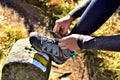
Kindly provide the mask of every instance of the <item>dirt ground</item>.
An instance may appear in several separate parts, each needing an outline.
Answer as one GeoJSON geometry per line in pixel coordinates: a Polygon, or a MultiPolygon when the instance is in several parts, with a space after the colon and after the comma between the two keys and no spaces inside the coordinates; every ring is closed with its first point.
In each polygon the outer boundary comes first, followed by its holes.
{"type": "Polygon", "coordinates": [[[50,76],[50,79],[48,80],[89,80],[88,77],[87,69],[85,65],[84,64],[84,60],[78,55],[76,59],[74,60],[71,58],[67,60],[64,64],[60,65],[58,65],[53,62],[52,65],[50,76]]]}
{"type": "MultiPolygon", "coordinates": [[[[88,76],[86,76],[87,74],[87,70],[84,64],[84,61],[80,56],[79,54],[75,60],[74,60],[71,58],[65,62],[65,63],[61,65],[57,65],[57,64],[53,62],[52,64],[50,76],[49,80],[88,80],[88,76]]],[[[20,31],[24,31],[22,32],[27,35],[27,31],[25,27],[24,20],[24,19],[19,16],[18,13],[17,13],[12,9],[5,7],[0,6],[0,20],[4,22],[8,25],[14,28],[18,28],[22,30],[20,31]]],[[[0,63],[1,66],[0,66],[2,69],[2,64],[4,63],[0,63]]]]}

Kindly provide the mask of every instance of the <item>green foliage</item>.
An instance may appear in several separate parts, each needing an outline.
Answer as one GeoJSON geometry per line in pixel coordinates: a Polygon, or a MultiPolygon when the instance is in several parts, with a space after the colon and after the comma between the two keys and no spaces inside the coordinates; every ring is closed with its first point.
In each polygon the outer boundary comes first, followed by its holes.
{"type": "Polygon", "coordinates": [[[120,53],[118,52],[106,51],[102,51],[88,50],[83,50],[85,51],[80,52],[84,54],[84,57],[87,57],[89,63],[90,63],[89,67],[91,68],[92,67],[96,67],[92,69],[96,69],[93,71],[97,71],[97,70],[101,73],[107,76],[112,80],[119,80],[120,78],[120,53]]]}
{"type": "Polygon", "coordinates": [[[22,34],[22,33],[20,29],[15,29],[6,25],[5,23],[1,21],[0,24],[0,59],[4,56],[2,55],[6,55],[7,54],[9,50],[12,46],[18,39],[26,37],[22,34]]]}
{"type": "Polygon", "coordinates": [[[113,80],[116,80],[114,79],[118,80],[119,77],[120,79],[119,73],[120,75],[120,62],[119,57],[120,59],[120,53],[118,52],[112,52],[108,51],[103,54],[104,55],[101,54],[103,58],[104,59],[100,68],[100,69],[104,74],[108,76],[113,80]]]}
{"type": "Polygon", "coordinates": [[[66,15],[66,13],[67,15],[69,11],[70,12],[75,6],[77,2],[78,4],[78,0],[75,1],[71,0],[56,0],[58,1],[54,0],[38,0],[40,1],[36,0],[36,2],[32,0],[28,1],[30,0],[27,0],[25,1],[36,6],[41,9],[41,12],[46,16],[50,18],[50,22],[49,25],[52,26],[50,29],[53,29],[54,24],[56,20],[66,15]]]}

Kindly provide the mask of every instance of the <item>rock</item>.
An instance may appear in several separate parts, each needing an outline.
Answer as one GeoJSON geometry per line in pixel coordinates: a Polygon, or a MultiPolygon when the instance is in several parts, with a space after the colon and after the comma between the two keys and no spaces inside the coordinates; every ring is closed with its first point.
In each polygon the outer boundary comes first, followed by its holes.
{"type": "Polygon", "coordinates": [[[28,38],[26,39],[21,39],[16,42],[13,46],[11,50],[8,55],[7,60],[4,66],[3,65],[2,74],[2,80],[48,80],[51,67],[51,61],[48,56],[49,55],[44,54],[46,53],[38,52],[32,48],[31,47],[30,43],[29,42],[28,38]]]}

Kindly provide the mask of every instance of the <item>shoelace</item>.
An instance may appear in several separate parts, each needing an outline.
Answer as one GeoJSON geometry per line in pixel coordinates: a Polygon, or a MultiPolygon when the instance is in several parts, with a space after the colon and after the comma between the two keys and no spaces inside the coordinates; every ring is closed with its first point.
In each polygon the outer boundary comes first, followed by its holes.
{"type": "MultiPolygon", "coordinates": [[[[61,53],[59,46],[58,48],[56,44],[58,44],[58,39],[53,40],[45,37],[43,37],[45,36],[41,37],[42,51],[46,51],[44,52],[48,51],[46,52],[51,53],[58,57],[60,56],[66,58],[64,57],[68,58],[67,57],[64,53],[61,53]]],[[[72,56],[72,54],[69,55],[72,56]]]]}
{"type": "MultiPolygon", "coordinates": [[[[57,36],[58,34],[62,36],[64,36],[60,33],[58,33],[51,30],[47,30],[47,32],[49,32],[55,36],[57,44],[58,44],[58,38],[57,40],[58,37],[57,36]]],[[[73,59],[76,59],[76,51],[70,51],[71,53],[70,54],[73,59]]]]}
{"type": "Polygon", "coordinates": [[[41,37],[41,44],[42,44],[47,41],[48,42],[53,43],[55,42],[51,39],[45,38],[47,37],[41,37]]]}
{"type": "Polygon", "coordinates": [[[51,39],[47,38],[43,36],[41,38],[41,43],[43,47],[42,48],[43,51],[46,51],[51,52],[57,56],[61,55],[59,54],[59,50],[57,48],[54,44],[58,44],[58,40],[55,40],[55,41],[51,39]],[[53,52],[53,48],[56,47],[57,50],[54,50],[53,52]],[[48,44],[49,42],[49,46],[48,44]],[[46,45],[46,43],[47,43],[47,44],[46,45]]]}

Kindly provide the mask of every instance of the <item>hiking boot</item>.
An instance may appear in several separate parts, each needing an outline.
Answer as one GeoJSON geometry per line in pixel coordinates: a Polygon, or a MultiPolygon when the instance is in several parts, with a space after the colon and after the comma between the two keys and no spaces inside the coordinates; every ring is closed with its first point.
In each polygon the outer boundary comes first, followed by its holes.
{"type": "Polygon", "coordinates": [[[75,55],[75,52],[74,51],[66,50],[62,50],[58,45],[58,41],[59,40],[55,39],[56,40],[50,39],[41,35],[36,32],[32,32],[31,34],[30,32],[30,38],[29,39],[31,44],[34,49],[40,52],[44,52],[44,53],[48,54],[48,55],[52,60],[58,64],[62,64],[63,63],[69,58],[74,55],[75,55]]]}

